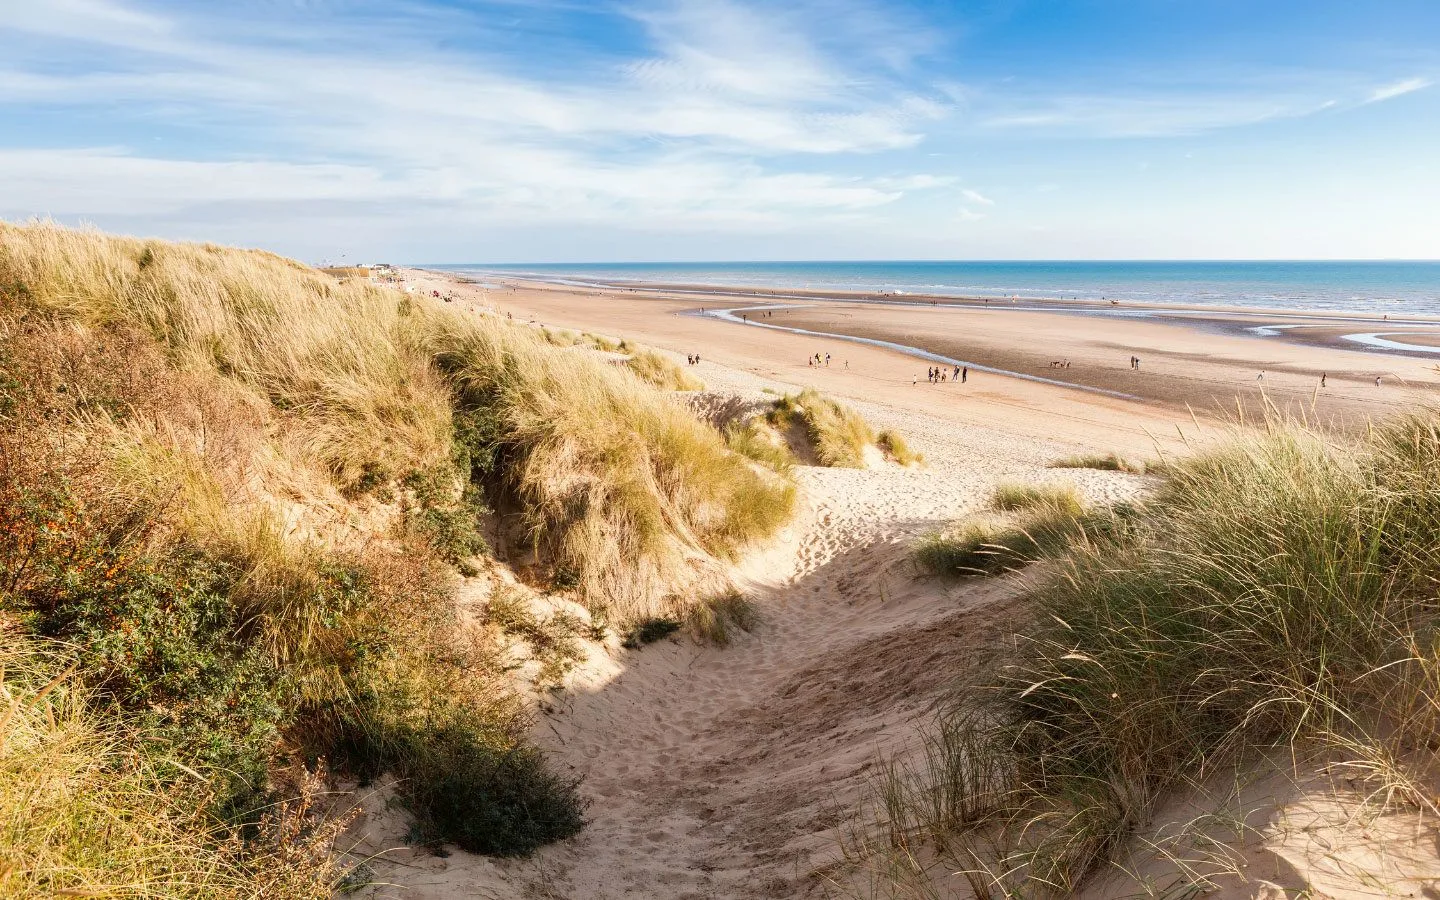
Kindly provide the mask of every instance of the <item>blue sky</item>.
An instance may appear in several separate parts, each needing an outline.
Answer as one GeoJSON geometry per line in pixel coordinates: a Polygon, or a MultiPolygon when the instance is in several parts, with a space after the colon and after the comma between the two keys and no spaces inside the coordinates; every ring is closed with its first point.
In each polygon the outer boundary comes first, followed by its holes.
{"type": "Polygon", "coordinates": [[[438,0],[0,0],[0,218],[47,216],[118,231],[262,246],[309,260],[505,261],[911,258],[1436,258],[1440,253],[1440,8],[1436,0],[977,0],[970,2],[627,0],[617,2],[438,0]]]}

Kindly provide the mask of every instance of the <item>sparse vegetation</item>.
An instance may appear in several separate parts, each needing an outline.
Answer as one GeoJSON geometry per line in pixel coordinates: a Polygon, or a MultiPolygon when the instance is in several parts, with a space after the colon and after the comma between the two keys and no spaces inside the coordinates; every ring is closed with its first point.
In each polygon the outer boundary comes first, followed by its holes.
{"type": "Polygon", "coordinates": [[[627,649],[638,649],[643,646],[663,639],[679,631],[682,627],[682,623],[672,618],[658,617],[643,620],[635,625],[626,635],[621,644],[627,649]]]}
{"type": "Polygon", "coordinates": [[[687,372],[677,363],[657,351],[645,349],[634,351],[626,362],[626,368],[641,379],[654,386],[663,390],[680,391],[698,391],[704,389],[704,382],[687,372]]]}
{"type": "Polygon", "coordinates": [[[1147,468],[1144,463],[1131,460],[1114,453],[1107,454],[1083,454],[1064,457],[1051,463],[1051,468],[1089,469],[1121,472],[1140,475],[1146,474],[1147,468]]]}
{"type": "Polygon", "coordinates": [[[1015,482],[1002,482],[993,490],[992,504],[995,509],[1008,512],[1040,510],[1053,510],[1067,512],[1076,518],[1083,512],[1084,506],[1083,500],[1074,486],[1069,484],[1035,484],[1015,482]]]}
{"type": "Polygon", "coordinates": [[[562,611],[552,613],[543,619],[533,610],[520,589],[502,586],[496,588],[487,604],[485,621],[505,633],[523,639],[530,649],[532,656],[542,664],[536,680],[541,686],[559,686],[572,669],[586,657],[580,638],[589,634],[587,626],[578,616],[562,611]]]}
{"type": "Polygon", "coordinates": [[[752,419],[742,424],[732,421],[723,431],[726,443],[731,450],[785,475],[791,474],[796,464],[796,459],[781,435],[763,419],[752,419]]]}
{"type": "Polygon", "coordinates": [[[876,439],[876,445],[893,461],[903,466],[916,465],[923,463],[923,455],[911,449],[901,434],[892,429],[881,430],[876,439]]]}
{"type": "Polygon", "coordinates": [[[1169,465],[1163,487],[1142,508],[1125,511],[1098,534],[1077,538],[1060,568],[1033,596],[1033,618],[994,664],[984,666],[936,731],[926,760],[909,772],[894,770],[882,789],[891,843],[913,858],[938,851],[980,896],[1066,897],[1123,847],[1131,832],[1197,776],[1273,756],[1345,772],[1367,803],[1436,812],[1434,747],[1440,735],[1440,663],[1434,651],[1440,615],[1434,602],[1440,553],[1440,416],[1425,412],[1379,427],[1358,447],[1338,447],[1296,426],[1272,424],[1265,433],[1241,435],[1230,447],[1169,465]]]}
{"type": "Polygon", "coordinates": [[[734,587],[705,598],[691,607],[686,624],[691,634],[699,641],[725,647],[734,639],[736,631],[750,632],[761,622],[755,602],[734,587]]]}

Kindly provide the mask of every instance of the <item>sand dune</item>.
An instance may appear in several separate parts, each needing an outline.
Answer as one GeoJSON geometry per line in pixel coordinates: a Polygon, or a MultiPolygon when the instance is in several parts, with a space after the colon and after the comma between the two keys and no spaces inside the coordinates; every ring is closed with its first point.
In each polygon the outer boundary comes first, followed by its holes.
{"type": "MultiPolygon", "coordinates": [[[[435,276],[411,274],[421,287],[458,291],[461,303],[644,341],[676,353],[700,349],[708,408],[752,404],[770,391],[813,385],[848,399],[876,428],[897,427],[929,463],[923,468],[799,469],[803,512],[777,543],[742,561],[739,571],[759,605],[764,624],[727,648],[702,647],[679,637],[637,651],[595,652],[564,690],[545,698],[535,736],[560,767],[582,777],[591,825],[579,837],[518,862],[456,854],[443,857],[403,846],[402,818],[372,802],[355,853],[385,853],[372,866],[395,886],[371,889],[371,895],[444,900],[462,897],[627,898],[739,898],[866,895],[864,874],[842,864],[839,848],[881,756],[912,750],[928,714],[945,693],[956,664],[1001,636],[1015,617],[1025,574],[956,584],[918,576],[907,556],[913,539],[984,505],[999,480],[1071,482],[1094,504],[1117,503],[1146,489],[1144,477],[1113,472],[1051,469],[1050,462],[1078,450],[1116,452],[1139,458],[1204,444],[1225,429],[1156,391],[1137,403],[986,374],[965,386],[911,384],[923,365],[892,351],[853,346],[829,347],[799,336],[677,315],[695,305],[690,299],[601,296],[553,289],[484,291],[435,276]],[[817,348],[851,364],[818,369],[803,364],[817,348]]],[[[1253,868],[1225,896],[1283,896],[1312,879],[1324,896],[1377,896],[1356,871],[1369,864],[1399,886],[1398,896],[1419,896],[1425,877],[1440,877],[1433,847],[1414,845],[1415,822],[1392,816],[1376,834],[1410,834],[1399,862],[1378,840],[1341,856],[1319,849],[1342,839],[1335,807],[1316,811],[1322,789],[1260,779],[1246,797],[1253,831],[1235,841],[1237,857],[1253,868]]],[[[1243,392],[1240,371],[1258,367],[1245,348],[1264,347],[1269,369],[1400,367],[1420,381],[1424,367],[1413,361],[1348,351],[1191,335],[1198,359],[1174,366],[1192,394],[1215,381],[1243,392]]],[[[1117,337],[1066,319],[1067,349],[1080,362],[1117,337]]],[[[1176,860],[1145,848],[1135,871],[1152,879],[1175,871],[1176,860]]],[[[1376,414],[1429,388],[1394,385],[1376,389],[1376,414]]],[[[1090,896],[1130,896],[1140,889],[1132,880],[1099,880],[1090,896]]],[[[1167,325],[1146,325],[1124,339],[1162,346],[1167,325]]],[[[961,880],[938,872],[938,896],[966,896],[961,880]]],[[[1350,387],[1323,411],[1349,417],[1350,387]]],[[[1176,822],[1192,812],[1177,804],[1176,822]]]]}

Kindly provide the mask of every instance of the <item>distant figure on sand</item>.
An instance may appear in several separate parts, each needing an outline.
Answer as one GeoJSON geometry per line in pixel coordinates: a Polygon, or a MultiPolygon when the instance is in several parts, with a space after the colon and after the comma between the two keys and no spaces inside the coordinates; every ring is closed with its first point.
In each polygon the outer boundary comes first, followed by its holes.
{"type": "Polygon", "coordinates": [[[958,380],[960,372],[960,368],[957,364],[954,368],[952,375],[952,380],[958,380]]]}
{"type": "Polygon", "coordinates": [[[1261,370],[1257,376],[1257,381],[1263,381],[1265,374],[1264,370],[1261,370]]]}
{"type": "Polygon", "coordinates": [[[968,380],[968,367],[962,368],[961,381],[962,384],[968,380]]]}
{"type": "Polygon", "coordinates": [[[1378,375],[1375,379],[1376,386],[1382,386],[1382,377],[1378,375]]]}
{"type": "Polygon", "coordinates": [[[1327,373],[1323,373],[1320,382],[1320,387],[1323,388],[1326,386],[1327,377],[1327,373]]]}

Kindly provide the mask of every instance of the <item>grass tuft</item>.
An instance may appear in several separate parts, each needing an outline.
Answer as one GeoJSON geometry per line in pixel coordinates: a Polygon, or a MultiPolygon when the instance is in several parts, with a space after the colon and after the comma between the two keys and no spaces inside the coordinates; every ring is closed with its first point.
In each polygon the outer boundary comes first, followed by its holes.
{"type": "Polygon", "coordinates": [[[874,431],[864,419],[852,409],[809,388],[796,395],[786,394],[775,401],[766,416],[767,423],[781,429],[800,428],[820,465],[830,467],[864,468],[864,447],[874,444],[876,439],[874,431]]]}
{"type": "Polygon", "coordinates": [[[1052,468],[1087,469],[1120,472],[1141,475],[1146,474],[1147,468],[1144,463],[1131,460],[1114,453],[1107,454],[1081,454],[1064,457],[1056,460],[1050,464],[1052,468]]]}
{"type": "Polygon", "coordinates": [[[918,465],[924,462],[923,455],[911,449],[901,434],[892,429],[881,430],[876,439],[876,445],[893,461],[903,466],[918,465]]]}
{"type": "Polygon", "coordinates": [[[729,645],[734,638],[737,631],[749,632],[759,625],[760,618],[757,606],[751,599],[737,589],[731,588],[718,594],[708,597],[691,607],[686,623],[690,632],[697,641],[723,647],[729,645]]]}

